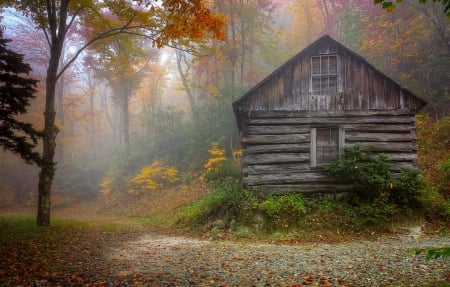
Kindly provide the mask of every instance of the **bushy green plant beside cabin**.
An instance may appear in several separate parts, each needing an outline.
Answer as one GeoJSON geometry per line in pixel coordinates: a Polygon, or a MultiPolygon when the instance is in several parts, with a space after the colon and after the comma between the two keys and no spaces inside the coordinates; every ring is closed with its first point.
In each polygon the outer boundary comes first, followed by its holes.
{"type": "Polygon", "coordinates": [[[327,173],[339,179],[344,179],[356,187],[356,194],[363,203],[384,203],[395,204],[402,207],[417,207],[419,201],[420,191],[423,187],[423,183],[420,178],[418,170],[410,168],[401,168],[399,174],[393,174],[393,166],[386,155],[373,153],[371,147],[357,145],[345,147],[342,155],[327,167],[327,173]]]}

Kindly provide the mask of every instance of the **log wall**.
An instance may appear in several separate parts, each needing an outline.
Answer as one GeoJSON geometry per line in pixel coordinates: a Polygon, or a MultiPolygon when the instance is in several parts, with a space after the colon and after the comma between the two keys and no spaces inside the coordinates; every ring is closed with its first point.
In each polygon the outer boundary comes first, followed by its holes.
{"type": "Polygon", "coordinates": [[[369,113],[361,112],[343,113],[339,114],[322,112],[314,113],[307,113],[288,111],[261,111],[248,114],[243,120],[243,128],[241,132],[241,141],[244,151],[242,171],[244,186],[249,187],[255,187],[264,192],[275,193],[279,192],[294,191],[306,193],[324,193],[348,191],[352,189],[351,183],[340,183],[325,174],[323,167],[311,167],[311,129],[317,127],[341,127],[345,132],[343,133],[345,146],[357,144],[362,145],[373,146],[375,153],[385,153],[397,169],[402,166],[416,167],[416,153],[415,118],[411,113],[387,112],[375,112],[369,113]]]}
{"type": "Polygon", "coordinates": [[[416,139],[414,114],[426,104],[372,66],[363,58],[345,47],[328,36],[323,36],[288,61],[235,102],[233,106],[241,136],[241,143],[244,151],[242,171],[244,185],[269,192],[301,191],[306,193],[325,192],[339,192],[351,190],[351,183],[342,184],[327,176],[321,166],[317,167],[314,148],[316,144],[314,135],[317,128],[329,127],[339,128],[339,150],[345,146],[358,144],[373,146],[375,152],[386,154],[396,167],[416,165],[416,139]],[[311,57],[319,55],[337,55],[337,92],[325,95],[313,95],[311,85],[311,57]]]}

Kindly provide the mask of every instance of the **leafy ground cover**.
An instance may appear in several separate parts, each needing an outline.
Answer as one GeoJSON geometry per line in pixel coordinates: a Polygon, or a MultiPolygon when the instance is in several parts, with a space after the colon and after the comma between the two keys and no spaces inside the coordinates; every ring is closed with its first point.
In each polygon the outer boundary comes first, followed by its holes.
{"type": "MultiPolygon", "coordinates": [[[[41,228],[35,227],[34,208],[20,208],[0,209],[0,286],[450,286],[450,258],[426,261],[426,254],[415,255],[414,249],[447,246],[450,239],[440,223],[426,225],[409,230],[402,230],[392,224],[386,229],[369,229],[356,232],[333,228],[333,221],[341,217],[323,217],[324,213],[310,214],[308,218],[299,218],[306,230],[279,229],[271,232],[247,233],[243,226],[234,230],[228,226],[222,226],[215,217],[194,232],[185,226],[181,228],[176,224],[183,206],[211,194],[206,187],[198,185],[190,188],[180,187],[136,197],[101,197],[94,201],[54,210],[51,227],[41,228]]],[[[264,210],[272,212],[278,208],[277,201],[263,203],[264,210]]],[[[208,199],[209,204],[222,201],[222,196],[208,199]]],[[[327,206],[314,206],[316,210],[329,210],[327,206]]],[[[424,223],[415,220],[408,222],[417,226],[424,223]]],[[[293,206],[303,212],[303,204],[293,206]]],[[[202,209],[205,205],[199,204],[194,210],[202,209]]]]}
{"type": "Polygon", "coordinates": [[[81,284],[90,280],[95,270],[102,268],[102,255],[105,247],[125,242],[139,234],[139,229],[122,224],[90,223],[84,221],[69,219],[55,219],[50,228],[37,228],[34,218],[27,216],[0,216],[0,286],[67,286],[81,284]]]}
{"type": "Polygon", "coordinates": [[[36,228],[32,217],[26,216],[0,216],[0,286],[450,286],[450,258],[426,261],[424,255],[415,256],[411,249],[440,246],[449,241],[449,237],[425,235],[418,231],[366,240],[354,240],[336,243],[292,242],[288,244],[280,242],[259,242],[200,239],[147,229],[141,225],[124,221],[114,224],[96,221],[90,222],[70,219],[56,219],[49,228],[36,228]]]}

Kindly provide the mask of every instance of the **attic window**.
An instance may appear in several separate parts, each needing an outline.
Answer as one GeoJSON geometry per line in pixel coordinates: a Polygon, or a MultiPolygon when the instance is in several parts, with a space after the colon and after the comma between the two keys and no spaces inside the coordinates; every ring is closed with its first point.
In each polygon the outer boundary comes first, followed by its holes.
{"type": "Polygon", "coordinates": [[[312,95],[337,95],[338,71],[338,66],[337,55],[323,55],[319,56],[311,56],[311,91],[312,95]]]}

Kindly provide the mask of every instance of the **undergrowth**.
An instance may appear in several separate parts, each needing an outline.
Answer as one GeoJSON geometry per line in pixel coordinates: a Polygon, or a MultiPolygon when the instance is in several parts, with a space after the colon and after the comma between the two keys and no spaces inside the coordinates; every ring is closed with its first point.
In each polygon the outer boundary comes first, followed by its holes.
{"type": "Polygon", "coordinates": [[[187,227],[191,230],[216,234],[225,233],[241,237],[248,237],[261,235],[290,234],[294,237],[310,238],[316,236],[338,238],[343,234],[358,233],[388,232],[395,225],[412,217],[413,214],[420,214],[420,190],[424,186],[416,169],[402,169],[394,175],[392,165],[384,154],[374,155],[369,148],[356,146],[345,148],[344,155],[332,163],[328,169],[329,175],[346,180],[352,180],[358,192],[350,193],[339,201],[334,201],[325,196],[311,198],[299,193],[286,193],[279,195],[264,195],[256,190],[248,190],[241,188],[238,179],[228,172],[229,166],[217,165],[213,177],[209,177],[212,188],[206,196],[182,209],[177,213],[175,222],[179,225],[187,227]]]}
{"type": "Polygon", "coordinates": [[[263,196],[258,191],[242,189],[237,182],[222,183],[216,186],[204,198],[189,205],[179,211],[176,216],[176,225],[188,228],[192,232],[218,235],[223,233],[240,238],[258,237],[260,236],[286,238],[300,238],[306,240],[310,240],[315,238],[334,240],[342,239],[345,235],[376,232],[388,232],[396,222],[396,218],[409,211],[398,207],[394,204],[372,204],[364,203],[356,204],[352,197],[337,202],[325,197],[315,198],[309,198],[297,193],[288,193],[281,195],[263,196]]]}

